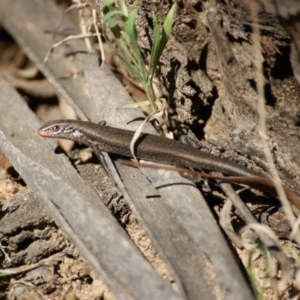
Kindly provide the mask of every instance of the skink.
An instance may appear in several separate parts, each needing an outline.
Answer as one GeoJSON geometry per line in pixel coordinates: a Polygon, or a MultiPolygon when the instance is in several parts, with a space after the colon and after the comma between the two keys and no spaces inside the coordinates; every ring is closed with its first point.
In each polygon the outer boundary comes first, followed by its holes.
{"type": "MultiPolygon", "coordinates": [[[[136,144],[136,153],[138,158],[155,162],[172,165],[177,164],[187,167],[198,168],[206,170],[215,171],[230,175],[244,177],[218,178],[213,175],[214,179],[219,179],[228,182],[244,184],[269,192],[274,193],[275,190],[273,181],[260,174],[257,173],[234,162],[206,153],[176,140],[172,140],[149,134],[142,134],[136,144]]],[[[38,130],[38,134],[43,137],[54,138],[58,138],[72,140],[90,146],[99,158],[102,151],[120,155],[128,157],[132,157],[130,150],[130,145],[134,132],[126,130],[110,127],[89,122],[70,120],[58,120],[47,123],[38,130]]],[[[291,202],[300,210],[300,198],[292,191],[287,186],[282,186],[291,202]]],[[[210,178],[209,174],[206,178],[210,178]]]]}
{"type": "MultiPolygon", "coordinates": [[[[204,152],[178,141],[165,138],[149,134],[142,134],[139,138],[136,144],[136,156],[140,159],[166,164],[179,164],[186,167],[199,168],[204,170],[217,171],[228,175],[241,176],[247,176],[256,177],[261,175],[251,170],[236,163],[204,152]]],[[[96,154],[102,151],[128,157],[132,157],[130,150],[130,145],[134,132],[88,122],[72,120],[55,120],[47,123],[38,130],[38,134],[43,137],[52,138],[58,138],[72,140],[90,146],[96,154]]]]}

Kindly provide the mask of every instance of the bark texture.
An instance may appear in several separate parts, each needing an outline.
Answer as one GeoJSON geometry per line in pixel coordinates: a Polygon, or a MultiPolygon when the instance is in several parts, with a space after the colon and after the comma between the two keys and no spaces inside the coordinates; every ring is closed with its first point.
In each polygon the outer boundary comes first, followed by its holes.
{"type": "MultiPolygon", "coordinates": [[[[259,115],[257,111],[258,101],[255,78],[256,60],[253,44],[253,26],[259,27],[263,63],[269,145],[273,153],[277,168],[282,179],[295,189],[299,189],[297,178],[300,174],[300,158],[298,154],[299,134],[299,83],[296,78],[299,63],[298,46],[298,24],[297,19],[300,9],[299,4],[289,1],[290,6],[284,1],[259,0],[258,5],[258,24],[253,24],[250,2],[229,0],[219,1],[178,1],[172,35],[162,56],[158,76],[163,84],[170,107],[176,113],[171,117],[173,126],[181,131],[185,126],[191,128],[200,139],[204,138],[214,147],[223,152],[223,156],[238,160],[255,169],[266,169],[262,143],[258,130],[259,115]]],[[[172,5],[171,1],[142,1],[138,21],[140,41],[145,57],[150,53],[152,30],[152,12],[156,13],[161,23],[172,5]]]]}

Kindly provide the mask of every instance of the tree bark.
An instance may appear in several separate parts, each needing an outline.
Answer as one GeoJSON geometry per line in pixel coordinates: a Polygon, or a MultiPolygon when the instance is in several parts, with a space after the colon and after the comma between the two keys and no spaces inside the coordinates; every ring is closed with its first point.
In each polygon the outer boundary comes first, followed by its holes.
{"type": "MultiPolygon", "coordinates": [[[[258,24],[253,24],[250,4],[245,1],[195,1],[178,1],[176,13],[171,37],[163,54],[157,75],[162,83],[171,109],[176,113],[170,118],[174,127],[179,133],[190,127],[198,138],[206,140],[225,156],[237,160],[254,169],[268,171],[265,161],[262,143],[258,128],[259,116],[257,109],[258,101],[255,78],[257,60],[253,46],[253,26],[259,27],[266,100],[267,123],[269,142],[280,177],[290,186],[296,190],[300,187],[297,178],[300,174],[300,158],[298,154],[299,132],[299,83],[294,75],[293,68],[297,71],[298,63],[291,64],[290,57],[291,53],[292,37],[294,42],[292,59],[299,61],[298,53],[296,29],[291,34],[291,29],[295,27],[298,10],[296,5],[288,9],[281,9],[282,16],[276,14],[273,2],[260,0],[258,10],[258,24]],[[289,15],[293,12],[294,16],[289,15]]],[[[139,41],[145,57],[149,56],[151,45],[152,12],[156,13],[162,23],[172,4],[167,1],[143,1],[137,23],[139,30],[139,41]]]]}

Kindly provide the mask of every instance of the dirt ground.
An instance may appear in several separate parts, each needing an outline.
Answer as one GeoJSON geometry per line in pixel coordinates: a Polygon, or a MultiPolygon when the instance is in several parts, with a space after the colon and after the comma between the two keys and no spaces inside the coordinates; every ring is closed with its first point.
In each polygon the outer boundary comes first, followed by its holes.
{"type": "MultiPolygon", "coordinates": [[[[35,196],[24,184],[20,178],[14,178],[7,172],[11,167],[6,169],[1,167],[0,192],[1,218],[0,223],[1,245],[1,268],[7,271],[11,271],[13,275],[2,277],[0,299],[114,299],[111,293],[64,234],[56,225],[35,196]]],[[[93,157],[86,162],[80,165],[79,155],[86,157],[85,149],[73,151],[71,157],[76,157],[77,168],[82,177],[92,186],[117,219],[133,241],[161,276],[171,283],[174,282],[168,271],[166,266],[153,247],[151,241],[130,210],[116,187],[106,175],[102,168],[93,157]]],[[[263,289],[264,299],[274,299],[274,281],[276,277],[276,265],[273,259],[269,257],[265,257],[263,252],[257,249],[249,233],[243,232],[244,239],[248,241],[248,246],[242,250],[235,247],[235,251],[244,267],[249,273],[258,289],[263,289]],[[268,271],[265,264],[269,264],[268,271]]],[[[273,227],[281,237],[280,244],[286,254],[297,262],[300,252],[299,248],[287,239],[290,230],[283,216],[282,223],[277,221],[281,219],[277,216],[273,227]]],[[[216,213],[220,216],[220,206],[218,202],[214,207],[216,213]]],[[[10,165],[2,155],[2,165],[10,165]]],[[[271,213],[264,217],[272,219],[271,213]]],[[[276,210],[276,214],[281,213],[276,210]]],[[[269,226],[273,222],[269,221],[269,226]]]]}
{"type": "MultiPolygon", "coordinates": [[[[0,191],[1,221],[0,219],[1,249],[0,257],[1,261],[1,268],[12,271],[14,275],[5,277],[1,280],[0,299],[110,299],[114,298],[100,279],[82,257],[74,246],[56,225],[31,191],[22,181],[10,176],[5,168],[1,168],[0,191]],[[19,266],[11,269],[11,266],[19,266]]],[[[77,166],[79,172],[97,192],[121,224],[124,229],[161,276],[170,282],[173,281],[165,265],[158,256],[145,232],[141,227],[127,205],[123,200],[122,196],[116,187],[107,176],[100,165],[95,162],[77,166]]],[[[6,166],[10,165],[2,155],[2,163],[6,166]]],[[[75,156],[79,157],[78,150],[75,156]]]]}

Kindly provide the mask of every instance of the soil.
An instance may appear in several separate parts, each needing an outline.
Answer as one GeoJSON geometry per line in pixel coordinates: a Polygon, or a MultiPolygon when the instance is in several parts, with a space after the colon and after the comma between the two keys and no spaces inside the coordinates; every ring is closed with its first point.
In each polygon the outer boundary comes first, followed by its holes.
{"type": "MultiPolygon", "coordinates": [[[[2,281],[0,292],[0,299],[98,299],[109,300],[114,298],[107,288],[60,229],[59,229],[30,189],[14,178],[9,176],[4,168],[1,169],[2,176],[0,180],[0,198],[1,212],[0,225],[1,247],[0,257],[2,269],[9,270],[15,270],[18,275],[8,276],[2,281]],[[24,266],[15,268],[9,269],[13,266],[24,266]]],[[[94,160],[95,162],[77,166],[78,172],[91,185],[118,220],[130,237],[161,276],[170,282],[174,281],[169,274],[166,266],[153,248],[150,240],[130,210],[116,186],[106,174],[102,167],[94,160]]],[[[70,155],[77,158],[75,162],[79,162],[80,153],[85,157],[85,150],[80,151],[76,150],[70,155]]]]}

